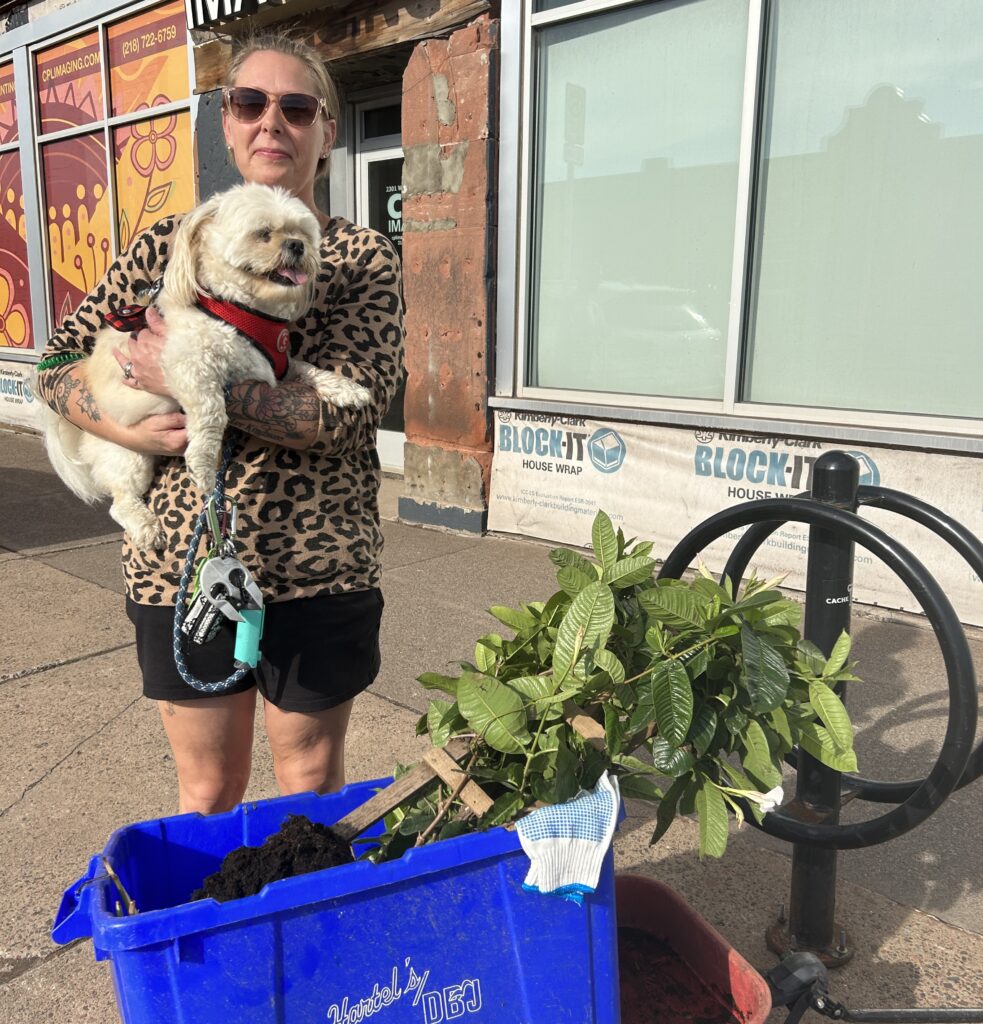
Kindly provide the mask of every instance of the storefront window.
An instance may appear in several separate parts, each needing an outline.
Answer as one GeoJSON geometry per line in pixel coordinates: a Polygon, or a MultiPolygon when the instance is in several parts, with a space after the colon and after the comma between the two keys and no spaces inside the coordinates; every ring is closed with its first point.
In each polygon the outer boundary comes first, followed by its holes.
{"type": "Polygon", "coordinates": [[[536,387],[627,394],[718,399],[722,397],[736,210],[743,74],[747,33],[747,4],[730,0],[696,0],[683,4],[644,4],[544,27],[536,33],[536,88],[530,277],[531,343],[527,382],[536,387]]]}
{"type": "Polygon", "coordinates": [[[24,199],[21,177],[17,114],[13,65],[0,65],[0,349],[29,349],[34,345],[31,326],[29,276],[25,238],[24,199]]]}
{"type": "Polygon", "coordinates": [[[769,48],[761,178],[762,212],[758,226],[746,400],[765,403],[977,417],[983,415],[983,348],[980,344],[983,292],[979,285],[983,208],[979,200],[979,175],[983,160],[983,105],[980,101],[980,68],[983,64],[983,7],[975,0],[937,0],[923,5],[900,0],[777,0],[769,48]]]}
{"type": "Polygon", "coordinates": [[[191,176],[186,172],[192,161],[192,140],[190,115],[186,113],[173,113],[122,127],[114,132],[114,153],[118,231],[120,248],[125,249],[134,236],[169,213],[186,211],[194,205],[194,191],[191,176]]]}
{"type": "Polygon", "coordinates": [[[13,348],[30,349],[33,345],[29,282],[30,278],[27,259],[19,151],[15,150],[0,153],[0,348],[13,348]]]}
{"type": "Polygon", "coordinates": [[[13,67],[10,63],[0,67],[0,145],[16,142],[18,138],[17,109],[13,67]]]}
{"type": "Polygon", "coordinates": [[[45,134],[89,124],[102,118],[104,113],[101,62],[98,32],[92,32],[37,54],[36,68],[41,132],[45,134]]]}
{"type": "Polygon", "coordinates": [[[55,322],[59,323],[74,310],[107,269],[111,259],[109,198],[107,192],[107,162],[103,137],[101,133],[83,135],[44,145],[41,149],[42,165],[45,187],[47,232],[51,293],[55,322]]]}
{"type": "Polygon", "coordinates": [[[189,94],[188,67],[185,52],[187,33],[183,3],[175,2],[145,12],[109,27],[107,33],[110,68],[111,111],[114,116],[130,113],[149,107],[184,100],[189,94]]]}
{"type": "Polygon", "coordinates": [[[522,388],[609,395],[638,396],[648,408],[659,398],[718,400],[723,411],[765,416],[764,406],[829,410],[831,422],[851,422],[850,412],[884,413],[884,425],[908,429],[903,416],[981,418],[983,291],[977,285],[983,218],[976,185],[983,160],[983,109],[978,68],[983,65],[983,6],[974,0],[914,4],[907,0],[764,0],[752,26],[746,0],[597,0],[589,5],[557,0],[534,0],[526,19],[531,63],[526,209],[525,365],[522,388]]]}
{"type": "Polygon", "coordinates": [[[99,26],[74,40],[41,49],[35,58],[41,131],[39,147],[51,321],[58,325],[96,284],[114,257],[131,243],[137,234],[165,216],[190,209],[195,204],[187,38],[183,4],[178,0],[99,26]],[[107,61],[110,96],[104,103],[102,54],[107,61]]]}

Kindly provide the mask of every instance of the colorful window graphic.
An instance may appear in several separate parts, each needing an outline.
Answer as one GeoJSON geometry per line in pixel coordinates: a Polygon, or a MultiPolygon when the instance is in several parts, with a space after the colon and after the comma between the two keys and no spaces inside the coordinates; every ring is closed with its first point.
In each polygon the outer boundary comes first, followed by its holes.
{"type": "Polygon", "coordinates": [[[107,190],[107,161],[103,137],[100,133],[80,136],[44,145],[41,149],[48,239],[53,320],[57,325],[73,311],[103,275],[111,261],[110,214],[107,190]]]}
{"type": "Polygon", "coordinates": [[[108,47],[110,70],[111,114],[115,116],[134,112],[149,106],[156,106],[186,99],[189,94],[189,82],[186,50],[187,34],[184,4],[179,0],[116,24],[108,28],[108,47]]]}
{"type": "Polygon", "coordinates": [[[19,152],[15,150],[0,154],[0,348],[32,348],[33,344],[30,308],[29,279],[23,209],[24,205],[19,152]]]}
{"type": "Polygon", "coordinates": [[[194,204],[193,176],[188,172],[192,165],[192,141],[190,115],[186,113],[174,113],[121,127],[114,132],[114,150],[119,246],[124,250],[135,235],[168,214],[187,212],[194,204]]]}
{"type": "Polygon", "coordinates": [[[13,65],[8,64],[0,68],[0,144],[11,143],[17,141],[18,136],[17,113],[13,65]]]}
{"type": "Polygon", "coordinates": [[[100,51],[98,33],[93,32],[38,54],[36,69],[42,134],[50,133],[89,124],[103,117],[104,110],[100,51]]]}

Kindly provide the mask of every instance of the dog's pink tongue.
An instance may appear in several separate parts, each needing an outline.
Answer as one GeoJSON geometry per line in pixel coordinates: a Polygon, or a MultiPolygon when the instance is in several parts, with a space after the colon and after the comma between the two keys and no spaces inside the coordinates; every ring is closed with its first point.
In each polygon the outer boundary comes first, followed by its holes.
{"type": "Polygon", "coordinates": [[[283,276],[294,282],[298,286],[305,284],[308,279],[308,275],[304,273],[291,268],[283,267],[278,272],[283,276]]]}

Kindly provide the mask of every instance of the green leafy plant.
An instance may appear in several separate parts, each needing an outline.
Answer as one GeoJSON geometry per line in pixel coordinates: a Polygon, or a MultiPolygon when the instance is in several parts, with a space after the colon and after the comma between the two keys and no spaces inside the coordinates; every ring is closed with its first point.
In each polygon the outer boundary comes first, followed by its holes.
{"type": "Polygon", "coordinates": [[[457,677],[426,672],[419,683],[444,695],[431,701],[416,730],[440,747],[456,736],[472,737],[464,770],[494,802],[479,818],[462,803],[459,792],[444,784],[390,813],[375,859],[391,859],[412,846],[510,822],[538,804],[562,802],[593,786],[606,769],[618,776],[622,794],[658,803],[653,844],[663,836],[677,815],[697,813],[700,855],[721,856],[727,845],[730,815],[760,818],[775,804],[783,759],[796,745],[837,770],[856,771],[851,722],[833,687],[853,678],[847,666],[851,640],[844,632],[827,658],[798,633],[801,607],[775,590],[778,581],[750,580],[739,594],[701,570],[693,581],[655,580],[651,544],[628,541],[601,511],[591,527],[595,561],[569,549],[551,551],[560,589],[546,601],[489,609],[513,637],[493,632],[478,639],[473,659],[457,677]]]}

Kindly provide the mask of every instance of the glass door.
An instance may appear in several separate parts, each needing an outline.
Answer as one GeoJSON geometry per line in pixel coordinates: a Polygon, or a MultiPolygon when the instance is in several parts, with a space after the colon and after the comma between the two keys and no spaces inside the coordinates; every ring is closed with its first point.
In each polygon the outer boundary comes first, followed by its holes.
{"type": "MultiPolygon", "coordinates": [[[[401,103],[398,95],[359,104],[355,108],[355,222],[374,229],[387,236],[402,257],[402,179],[403,153],[401,143],[401,103]]],[[[405,436],[403,409],[405,383],[404,379],[380,428],[378,439],[379,456],[384,470],[402,473],[405,436]]]]}

